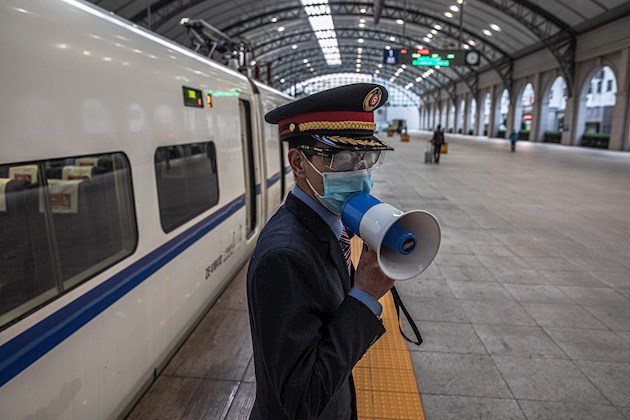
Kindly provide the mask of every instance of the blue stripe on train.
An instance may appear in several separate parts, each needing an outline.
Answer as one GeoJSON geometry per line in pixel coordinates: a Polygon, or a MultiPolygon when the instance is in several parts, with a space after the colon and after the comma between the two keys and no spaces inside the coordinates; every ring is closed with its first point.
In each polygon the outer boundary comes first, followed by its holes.
{"type": "MultiPolygon", "coordinates": [[[[0,387],[24,370],[129,292],[240,209],[245,206],[245,195],[242,195],[203,220],[105,281],[101,284],[28,329],[0,347],[0,387]]],[[[273,185],[279,178],[279,173],[267,180],[267,186],[273,185]]],[[[255,190],[260,194],[260,183],[255,190]]]]}

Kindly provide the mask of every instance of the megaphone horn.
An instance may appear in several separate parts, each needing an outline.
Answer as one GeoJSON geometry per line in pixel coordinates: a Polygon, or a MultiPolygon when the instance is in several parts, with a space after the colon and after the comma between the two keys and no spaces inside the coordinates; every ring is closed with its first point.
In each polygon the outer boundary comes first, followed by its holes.
{"type": "Polygon", "coordinates": [[[418,210],[404,212],[366,193],[358,192],[348,197],[342,207],[341,217],[344,225],[376,251],[379,264],[385,275],[395,280],[404,280],[412,278],[423,272],[433,261],[439,248],[441,237],[440,227],[435,217],[426,211],[418,210]]]}

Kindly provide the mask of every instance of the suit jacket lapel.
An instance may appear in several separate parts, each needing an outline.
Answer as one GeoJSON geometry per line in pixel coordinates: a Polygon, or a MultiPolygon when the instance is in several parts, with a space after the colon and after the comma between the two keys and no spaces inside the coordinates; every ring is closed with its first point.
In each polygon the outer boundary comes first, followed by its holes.
{"type": "Polygon", "coordinates": [[[339,243],[336,237],[330,228],[316,212],[312,210],[309,206],[289,192],[285,202],[285,207],[299,218],[305,226],[309,228],[320,241],[328,244],[328,253],[342,281],[342,285],[346,294],[347,294],[350,288],[351,281],[347,271],[345,259],[339,243]]]}

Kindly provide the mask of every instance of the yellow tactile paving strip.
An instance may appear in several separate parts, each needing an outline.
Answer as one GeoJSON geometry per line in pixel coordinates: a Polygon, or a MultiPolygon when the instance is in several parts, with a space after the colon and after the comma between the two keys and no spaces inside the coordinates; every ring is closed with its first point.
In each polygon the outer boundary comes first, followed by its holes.
{"type": "MultiPolygon", "coordinates": [[[[353,370],[353,375],[356,387],[358,416],[360,420],[392,419],[407,420],[425,420],[419,391],[406,342],[400,334],[398,327],[398,321],[391,294],[388,293],[379,300],[383,306],[382,319],[387,331],[369,350],[353,370]]],[[[361,254],[362,242],[356,235],[351,241],[352,248],[352,261],[356,267],[361,254]]]]}

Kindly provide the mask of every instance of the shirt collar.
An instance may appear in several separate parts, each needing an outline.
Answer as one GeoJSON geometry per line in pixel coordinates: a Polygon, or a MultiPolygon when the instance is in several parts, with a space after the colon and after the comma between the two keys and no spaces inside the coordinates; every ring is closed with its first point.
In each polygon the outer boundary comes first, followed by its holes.
{"type": "Polygon", "coordinates": [[[337,238],[338,241],[340,239],[344,228],[340,217],[334,214],[320,204],[320,203],[309,196],[299,188],[297,184],[295,184],[291,191],[292,194],[303,202],[319,215],[330,228],[337,238]]]}

